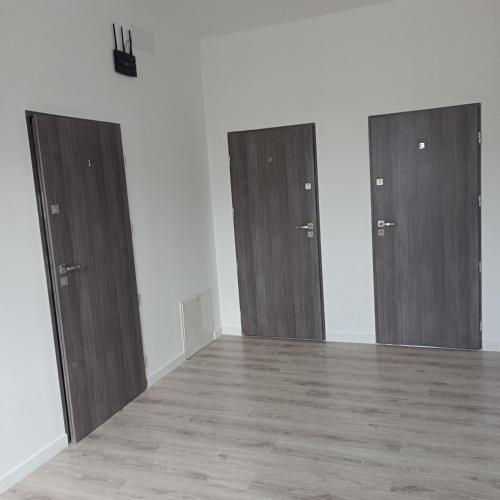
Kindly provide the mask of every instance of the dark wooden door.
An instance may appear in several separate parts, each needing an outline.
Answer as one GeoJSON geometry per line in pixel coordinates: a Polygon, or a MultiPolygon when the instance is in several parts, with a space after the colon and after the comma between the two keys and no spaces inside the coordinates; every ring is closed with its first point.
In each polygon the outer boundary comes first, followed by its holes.
{"type": "Polygon", "coordinates": [[[377,337],[379,343],[467,349],[481,349],[480,237],[480,105],[466,105],[462,106],[370,117],[372,203],[373,207],[373,236],[377,337]]]}
{"type": "Polygon", "coordinates": [[[146,387],[146,381],[135,272],[120,127],[115,124],[37,114],[32,117],[34,141],[46,227],[49,258],[67,402],[71,439],[79,441],[143,391],[146,387]]]}
{"type": "Polygon", "coordinates": [[[242,325],[243,335],[318,340],[324,339],[323,307],[315,145],[315,125],[302,125],[262,130],[229,133],[230,163],[242,325]]]}

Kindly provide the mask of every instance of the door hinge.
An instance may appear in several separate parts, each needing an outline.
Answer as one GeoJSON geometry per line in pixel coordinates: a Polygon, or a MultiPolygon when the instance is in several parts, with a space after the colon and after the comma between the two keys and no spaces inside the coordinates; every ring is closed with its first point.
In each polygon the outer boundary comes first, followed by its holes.
{"type": "Polygon", "coordinates": [[[60,205],[58,204],[51,204],[50,207],[50,211],[51,215],[58,215],[61,213],[60,209],[60,205]]]}
{"type": "Polygon", "coordinates": [[[478,133],[478,143],[481,144],[482,144],[482,133],[480,130],[478,133]]]}
{"type": "Polygon", "coordinates": [[[479,272],[482,273],[482,262],[479,262],[479,272]]]}
{"type": "Polygon", "coordinates": [[[481,334],[483,331],[483,324],[481,320],[480,322],[480,326],[479,324],[480,332],[481,334]]]}
{"type": "Polygon", "coordinates": [[[231,165],[231,157],[232,156],[228,155],[228,164],[231,165]]]}
{"type": "Polygon", "coordinates": [[[480,194],[478,197],[478,205],[481,209],[482,205],[482,197],[480,194]]]}

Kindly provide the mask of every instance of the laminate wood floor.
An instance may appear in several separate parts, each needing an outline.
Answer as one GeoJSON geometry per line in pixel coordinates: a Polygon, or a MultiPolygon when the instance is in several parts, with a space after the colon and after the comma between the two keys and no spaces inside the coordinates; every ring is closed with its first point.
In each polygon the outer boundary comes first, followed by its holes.
{"type": "Polygon", "coordinates": [[[500,354],[385,347],[362,345],[310,343],[224,337],[173,372],[76,446],[72,446],[5,494],[5,500],[61,499],[272,500],[500,500],[500,354]]]}

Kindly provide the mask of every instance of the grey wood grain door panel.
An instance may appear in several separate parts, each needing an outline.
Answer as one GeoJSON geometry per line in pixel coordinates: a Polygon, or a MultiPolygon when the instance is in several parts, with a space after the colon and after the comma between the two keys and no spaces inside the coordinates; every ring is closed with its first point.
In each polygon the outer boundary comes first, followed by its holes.
{"type": "Polygon", "coordinates": [[[374,261],[377,337],[379,343],[470,349],[481,349],[480,238],[480,144],[478,138],[480,127],[480,105],[466,105],[462,106],[370,117],[371,169],[374,261]],[[398,223],[396,227],[386,227],[382,236],[377,225],[379,220],[398,223]],[[383,185],[377,185],[377,179],[383,179],[383,185]]]}
{"type": "Polygon", "coordinates": [[[138,300],[120,127],[115,124],[38,114],[33,115],[34,137],[46,225],[63,368],[71,436],[72,441],[79,441],[143,391],[146,387],[146,382],[138,300]],[[80,269],[61,275],[59,266],[64,264],[68,266],[81,265],[80,269]],[[51,205],[59,205],[60,214],[52,214],[51,205]]]}
{"type": "Polygon", "coordinates": [[[240,300],[243,333],[248,336],[256,336],[318,340],[324,339],[324,329],[316,166],[315,133],[314,124],[261,130],[230,133],[228,137],[231,162],[231,176],[240,300]],[[307,232],[296,228],[311,222],[315,225],[313,237],[309,238],[307,232]],[[306,183],[311,185],[306,191],[306,183]]]}

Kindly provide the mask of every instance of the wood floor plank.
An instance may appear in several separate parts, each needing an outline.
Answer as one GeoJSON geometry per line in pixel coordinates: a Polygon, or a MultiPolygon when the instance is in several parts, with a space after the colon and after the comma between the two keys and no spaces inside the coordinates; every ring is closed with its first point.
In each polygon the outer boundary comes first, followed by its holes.
{"type": "Polygon", "coordinates": [[[500,493],[500,354],[341,344],[329,344],[223,337],[159,382],[80,443],[69,448],[2,496],[2,500],[132,499],[157,500],[498,500],[500,493]]]}

